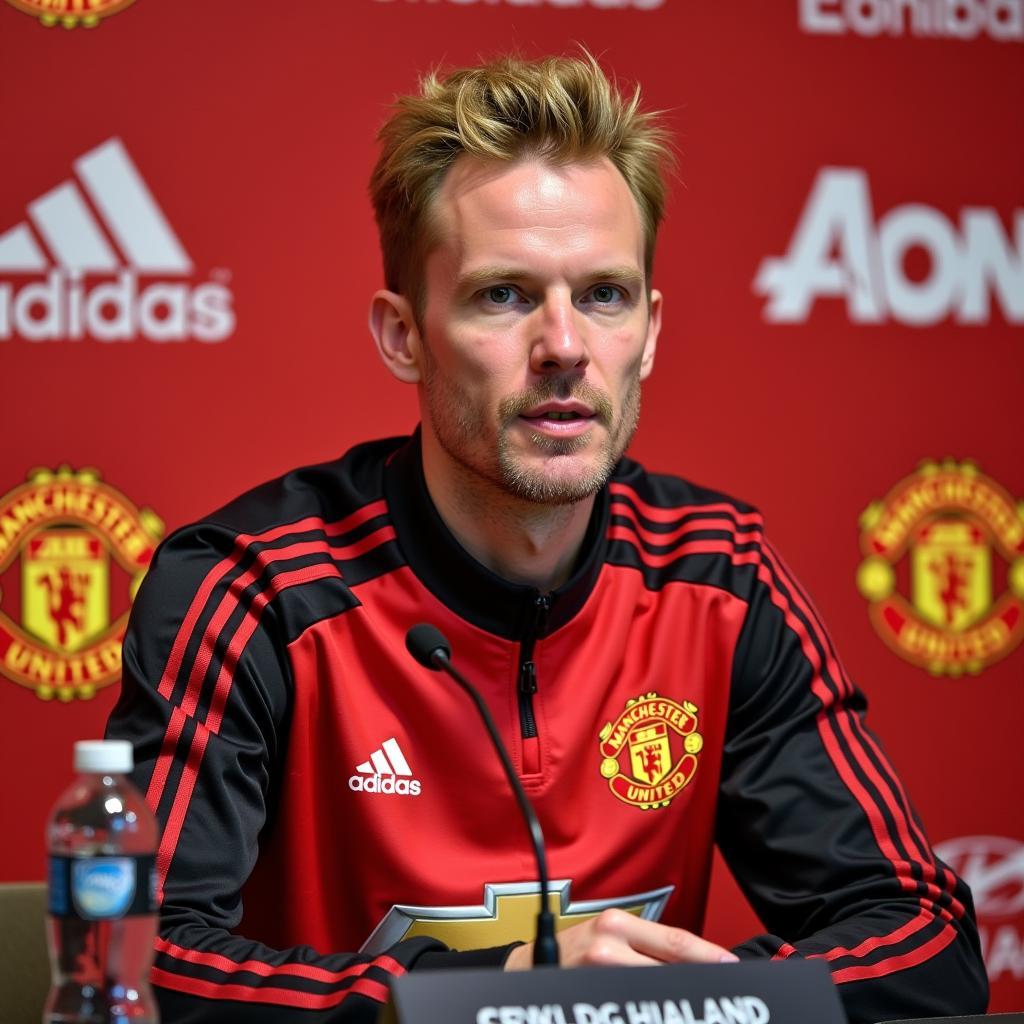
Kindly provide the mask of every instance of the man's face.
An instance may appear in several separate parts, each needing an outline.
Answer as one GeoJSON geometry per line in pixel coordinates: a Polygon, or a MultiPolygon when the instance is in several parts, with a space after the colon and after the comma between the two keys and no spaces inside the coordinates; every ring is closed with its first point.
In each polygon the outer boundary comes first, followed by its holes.
{"type": "Polygon", "coordinates": [[[534,159],[508,164],[485,163],[463,156],[448,173],[433,208],[436,243],[426,261],[421,400],[427,444],[435,440],[439,455],[520,499],[549,504],[575,503],[600,489],[633,436],[639,414],[641,382],[650,372],[660,320],[661,296],[653,292],[648,303],[644,273],[644,239],[639,210],[624,180],[608,159],[559,167],[534,159]]]}

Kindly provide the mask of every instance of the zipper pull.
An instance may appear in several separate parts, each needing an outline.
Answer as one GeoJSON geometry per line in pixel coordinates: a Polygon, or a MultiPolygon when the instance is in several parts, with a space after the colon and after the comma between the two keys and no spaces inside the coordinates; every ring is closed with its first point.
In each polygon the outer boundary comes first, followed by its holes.
{"type": "Polygon", "coordinates": [[[551,600],[549,595],[545,594],[537,596],[535,603],[534,632],[538,633],[542,632],[546,624],[547,617],[550,610],[551,600]]]}
{"type": "Polygon", "coordinates": [[[530,660],[523,663],[520,671],[519,684],[520,693],[530,695],[536,694],[538,688],[537,684],[536,667],[533,661],[530,660]]]}

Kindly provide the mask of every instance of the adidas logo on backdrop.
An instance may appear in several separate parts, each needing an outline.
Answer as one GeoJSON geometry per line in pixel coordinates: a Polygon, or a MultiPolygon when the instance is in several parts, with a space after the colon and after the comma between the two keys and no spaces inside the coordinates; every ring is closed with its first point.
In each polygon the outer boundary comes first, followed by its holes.
{"type": "Polygon", "coordinates": [[[369,760],[357,765],[355,773],[348,779],[349,789],[359,792],[417,796],[421,791],[421,784],[419,780],[411,778],[412,772],[395,738],[390,738],[382,743],[381,748],[371,754],[369,760]]]}
{"type": "Polygon", "coordinates": [[[130,341],[140,337],[157,342],[195,340],[220,343],[234,331],[233,293],[217,280],[194,285],[188,279],[194,272],[193,264],[120,140],[113,137],[74,161],[75,175],[28,204],[28,219],[0,234],[0,341],[18,337],[29,341],[76,341],[89,338],[107,342],[130,341]],[[31,274],[41,279],[19,285],[11,277],[31,274]]]}

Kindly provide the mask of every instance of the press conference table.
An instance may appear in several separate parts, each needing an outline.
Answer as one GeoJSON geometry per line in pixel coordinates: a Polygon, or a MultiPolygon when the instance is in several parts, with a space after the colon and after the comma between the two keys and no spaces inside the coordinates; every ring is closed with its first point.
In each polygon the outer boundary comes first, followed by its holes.
{"type": "MultiPolygon", "coordinates": [[[[46,887],[44,883],[0,883],[0,1017],[1,1024],[39,1024],[41,1010],[49,984],[49,967],[44,928],[46,887]]],[[[1014,1024],[1024,1024],[1024,1011],[983,1015],[914,1019],[913,1024],[1014,1024]]],[[[884,1024],[912,1024],[908,1021],[886,1021],[884,1024]]]]}

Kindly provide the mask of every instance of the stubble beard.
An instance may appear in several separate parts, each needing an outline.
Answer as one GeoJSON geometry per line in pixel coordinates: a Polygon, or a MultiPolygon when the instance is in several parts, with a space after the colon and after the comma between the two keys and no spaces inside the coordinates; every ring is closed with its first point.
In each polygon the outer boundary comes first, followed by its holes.
{"type": "Polygon", "coordinates": [[[640,417],[640,375],[635,375],[627,390],[619,420],[615,424],[613,406],[607,395],[580,379],[565,376],[548,378],[523,392],[504,399],[498,407],[497,443],[492,451],[480,451],[481,440],[490,434],[484,413],[475,408],[463,389],[441,374],[429,353],[425,360],[424,386],[433,430],[442,449],[461,467],[497,486],[518,500],[541,505],[572,505],[597,493],[606,483],[634,435],[640,417]],[[589,406],[595,413],[594,422],[608,433],[589,466],[582,470],[559,472],[559,460],[573,458],[593,443],[588,434],[564,440],[533,432],[528,439],[532,447],[548,456],[540,467],[531,466],[516,450],[509,430],[523,412],[551,399],[575,399],[589,406]]]}

